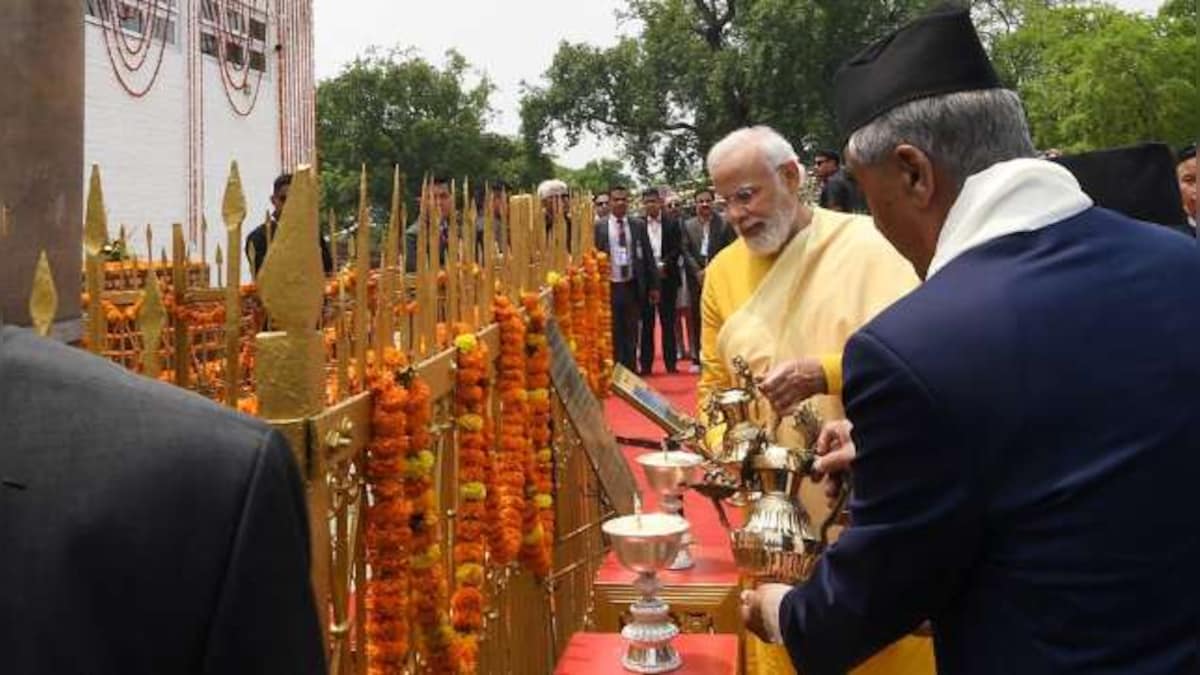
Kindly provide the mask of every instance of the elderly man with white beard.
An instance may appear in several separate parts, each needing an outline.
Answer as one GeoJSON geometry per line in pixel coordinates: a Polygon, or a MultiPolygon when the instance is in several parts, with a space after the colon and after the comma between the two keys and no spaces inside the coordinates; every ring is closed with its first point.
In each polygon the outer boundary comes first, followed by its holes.
{"type": "MultiPolygon", "coordinates": [[[[707,162],[717,193],[727,200],[726,220],[740,237],[714,257],[706,271],[701,301],[703,358],[699,388],[700,410],[716,391],[733,385],[733,359],[744,357],[776,411],[781,415],[812,396],[819,415],[828,420],[844,418],[840,399],[842,350],[850,335],[918,283],[913,267],[880,235],[869,217],[835,212],[802,203],[799,196],[805,175],[789,142],[767,126],[734,131],[711,149],[707,162]]],[[[863,665],[861,672],[932,673],[931,649],[926,638],[905,638],[863,665]]],[[[792,673],[787,655],[781,647],[766,645],[749,635],[747,647],[748,673],[792,673]]],[[[827,508],[818,489],[801,496],[809,513],[823,513],[827,508]]],[[[719,440],[719,427],[709,435],[712,442],[719,440]]],[[[812,443],[817,439],[784,439],[812,443]]]]}

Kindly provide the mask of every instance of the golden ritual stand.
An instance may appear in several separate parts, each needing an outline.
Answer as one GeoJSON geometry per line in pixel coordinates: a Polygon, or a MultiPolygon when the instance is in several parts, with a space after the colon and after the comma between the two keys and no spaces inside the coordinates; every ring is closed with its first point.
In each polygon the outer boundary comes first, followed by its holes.
{"type": "MultiPolygon", "coordinates": [[[[498,326],[490,322],[493,293],[539,292],[542,305],[550,308],[550,294],[541,284],[550,269],[565,269],[579,252],[591,248],[590,200],[580,198],[574,206],[575,230],[568,241],[561,211],[547,228],[539,203],[529,196],[513,197],[505,221],[507,233],[493,251],[493,214],[486,212],[482,264],[470,264],[475,223],[451,235],[446,266],[438,265],[437,214],[426,194],[421,201],[417,273],[404,276],[402,232],[406,220],[397,172],[384,253],[378,269],[371,269],[365,170],[361,181],[359,217],[349,264],[332,283],[324,279],[318,247],[319,210],[315,172],[300,166],[255,287],[240,286],[241,243],[246,207],[236,163],[232,165],[222,208],[228,246],[216,251],[218,286],[210,287],[191,274],[181,225],[175,227],[168,273],[139,275],[140,288],[105,289],[106,270],[99,255],[108,235],[98,169],[93,169],[87,202],[85,287],[90,304],[85,333],[89,348],[111,359],[265,418],[289,440],[305,480],[312,536],[312,581],[327,640],[330,674],[367,673],[365,583],[370,574],[364,551],[368,500],[364,470],[372,429],[372,399],[361,385],[366,353],[391,344],[408,353],[415,373],[429,385],[432,394],[436,492],[443,521],[440,537],[446,577],[454,584],[453,525],[458,501],[456,428],[453,409],[455,352],[438,325],[461,321],[488,347],[490,377],[495,378],[500,351],[498,326]],[[198,304],[224,307],[223,321],[197,351],[185,308],[198,304]],[[113,350],[108,339],[104,306],[137,307],[127,317],[132,337],[125,350],[113,350]],[[270,331],[260,332],[264,311],[270,318],[270,331]]],[[[573,632],[590,628],[595,613],[593,585],[605,548],[598,525],[611,511],[592,464],[561,403],[552,398],[555,526],[552,571],[542,579],[517,565],[488,565],[478,672],[525,674],[550,673],[573,632]]],[[[404,673],[430,672],[418,649],[413,648],[404,673]]],[[[41,279],[33,294],[43,306],[54,282],[41,279]]]]}

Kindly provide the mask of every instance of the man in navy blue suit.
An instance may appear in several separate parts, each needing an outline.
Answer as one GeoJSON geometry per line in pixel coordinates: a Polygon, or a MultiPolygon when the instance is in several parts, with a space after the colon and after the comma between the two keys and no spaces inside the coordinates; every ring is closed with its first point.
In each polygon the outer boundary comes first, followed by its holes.
{"type": "Polygon", "coordinates": [[[844,404],[853,429],[842,450],[823,457],[818,468],[837,472],[852,458],[851,525],[825,555],[806,584],[792,588],[768,584],[743,596],[743,616],[758,635],[783,642],[804,675],[843,672],[928,619],[933,628],[939,673],[1200,673],[1200,532],[1191,498],[1200,476],[1200,253],[1192,240],[1094,205],[1066,168],[1035,158],[1019,98],[1001,87],[965,11],[946,10],[921,18],[863,51],[838,71],[835,104],[850,164],[866,194],[877,225],[926,282],[853,335],[844,352],[844,404]]]}

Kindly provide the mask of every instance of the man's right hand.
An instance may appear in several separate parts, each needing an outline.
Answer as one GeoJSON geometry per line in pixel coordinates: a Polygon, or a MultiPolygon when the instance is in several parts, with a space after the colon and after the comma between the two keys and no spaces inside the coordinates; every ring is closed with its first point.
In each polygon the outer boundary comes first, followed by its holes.
{"type": "Polygon", "coordinates": [[[848,474],[857,451],[850,435],[853,425],[849,420],[843,419],[826,423],[819,434],[816,446],[817,458],[813,469],[823,476],[822,481],[826,496],[831,505],[836,501],[844,481],[848,479],[848,474]]]}

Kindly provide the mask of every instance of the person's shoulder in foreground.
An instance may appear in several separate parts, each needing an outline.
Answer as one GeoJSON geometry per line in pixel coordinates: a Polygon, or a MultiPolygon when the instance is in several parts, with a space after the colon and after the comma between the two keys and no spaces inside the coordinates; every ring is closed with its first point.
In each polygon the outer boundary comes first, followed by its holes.
{"type": "Polygon", "coordinates": [[[82,352],[7,326],[0,329],[0,491],[0,535],[6,543],[0,562],[0,617],[10,617],[0,637],[6,668],[22,673],[323,673],[324,650],[309,579],[308,527],[302,483],[287,444],[265,424],[225,409],[188,392],[135,375],[82,352]]]}
{"type": "Polygon", "coordinates": [[[906,594],[917,595],[915,616],[927,611],[939,634],[939,668],[947,672],[1048,672],[1075,672],[1195,672],[1200,660],[1200,583],[1193,572],[1200,563],[1200,539],[1176,535],[1193,527],[1186,509],[1162,509],[1147,517],[1141,505],[1190,490],[1200,472],[1200,427],[1194,423],[1200,407],[1200,351],[1188,337],[1200,334],[1200,313],[1195,312],[1195,289],[1200,287],[1200,251],[1183,236],[1093,207],[1053,226],[994,240],[960,256],[853,336],[846,350],[847,412],[862,435],[855,467],[855,489],[873,498],[856,506],[856,526],[838,546],[849,557],[872,529],[909,532],[906,545],[889,551],[894,577],[905,577],[905,551],[923,548],[936,575],[914,573],[906,594]],[[1023,647],[1003,655],[976,642],[986,635],[1024,635],[1023,647]],[[1132,613],[1142,618],[1140,631],[1125,631],[1119,624],[1132,613]],[[978,670],[990,658],[996,667],[978,670]]]}

